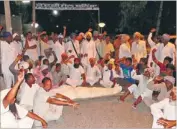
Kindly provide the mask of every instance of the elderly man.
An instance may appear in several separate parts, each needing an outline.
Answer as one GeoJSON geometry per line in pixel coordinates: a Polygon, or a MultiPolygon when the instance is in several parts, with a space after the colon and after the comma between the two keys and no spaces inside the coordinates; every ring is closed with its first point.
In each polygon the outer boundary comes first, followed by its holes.
{"type": "Polygon", "coordinates": [[[151,110],[151,114],[153,115],[153,121],[152,128],[169,128],[173,127],[171,128],[176,128],[176,124],[172,124],[171,127],[169,126],[167,126],[166,122],[161,122],[161,124],[159,124],[160,122],[158,121],[163,120],[168,122],[169,121],[176,121],[176,108],[177,110],[176,101],[176,87],[172,87],[174,88],[170,91],[170,98],[166,98],[163,100],[157,103],[155,103],[150,106],[151,110]]]}
{"type": "Polygon", "coordinates": [[[104,57],[106,54],[110,54],[111,57],[113,57],[115,50],[113,45],[110,41],[110,36],[107,36],[105,42],[104,57]]]}
{"type": "Polygon", "coordinates": [[[91,58],[89,59],[90,65],[89,64],[86,68],[86,82],[90,84],[92,86],[96,83],[101,79],[101,73],[97,65],[96,64],[96,59],[95,58],[91,58]]]}
{"type": "Polygon", "coordinates": [[[175,45],[169,42],[170,38],[171,37],[167,34],[163,34],[162,37],[162,42],[157,49],[157,52],[160,57],[159,59],[161,59],[158,61],[163,62],[164,58],[167,57],[167,56],[172,58],[173,60],[173,65],[175,61],[175,51],[176,53],[175,45]]]}
{"type": "Polygon", "coordinates": [[[85,65],[89,64],[89,58],[96,58],[96,48],[95,43],[92,39],[92,33],[91,32],[87,32],[86,35],[86,40],[83,41],[81,48],[81,61],[83,65],[85,65]]]}
{"type": "Polygon", "coordinates": [[[119,58],[130,57],[132,56],[130,46],[129,39],[130,39],[129,35],[123,34],[121,37],[121,44],[119,50],[119,57],[118,55],[119,58]]]}
{"type": "Polygon", "coordinates": [[[9,71],[9,66],[11,65],[13,61],[16,57],[15,51],[10,45],[10,44],[12,41],[12,36],[10,32],[5,32],[3,33],[4,41],[1,41],[1,52],[2,60],[1,58],[2,68],[2,72],[4,79],[6,87],[6,88],[10,88],[14,82],[14,77],[10,70],[9,71]]]}
{"type": "Polygon", "coordinates": [[[139,60],[144,57],[145,59],[147,56],[146,44],[145,41],[141,40],[142,35],[138,32],[135,32],[134,35],[134,43],[133,41],[131,51],[133,56],[137,61],[137,62],[141,61],[139,60]]]}
{"type": "Polygon", "coordinates": [[[50,44],[48,42],[48,34],[47,36],[46,32],[43,32],[39,34],[38,37],[39,45],[38,43],[39,47],[38,45],[38,51],[40,52],[38,52],[40,56],[45,56],[45,52],[44,52],[46,48],[47,50],[50,46],[50,44]]]}

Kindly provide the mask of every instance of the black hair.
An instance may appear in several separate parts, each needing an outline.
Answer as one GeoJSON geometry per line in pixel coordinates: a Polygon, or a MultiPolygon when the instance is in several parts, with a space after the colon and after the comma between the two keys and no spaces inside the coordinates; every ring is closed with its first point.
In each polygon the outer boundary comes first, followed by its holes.
{"type": "Polygon", "coordinates": [[[173,60],[171,57],[168,56],[163,59],[169,61],[170,64],[173,60]]]}
{"type": "Polygon", "coordinates": [[[147,58],[142,58],[140,59],[143,63],[144,61],[144,63],[146,66],[148,62],[147,58]]]}
{"type": "Polygon", "coordinates": [[[175,71],[175,66],[172,64],[167,64],[166,68],[168,68],[174,71],[175,71]]]}
{"type": "Polygon", "coordinates": [[[41,59],[44,58],[44,56],[39,56],[38,59],[39,61],[43,60],[41,59]]]}
{"type": "Polygon", "coordinates": [[[26,73],[28,74],[25,74],[24,78],[26,82],[30,77],[31,76],[33,76],[33,74],[31,73],[26,73]]]}
{"type": "Polygon", "coordinates": [[[48,59],[44,59],[43,62],[44,65],[46,61],[50,62],[49,61],[48,59]]]}
{"type": "Polygon", "coordinates": [[[30,32],[27,32],[25,36],[29,35],[27,34],[32,34],[32,32],[28,31],[30,32]]]}
{"type": "Polygon", "coordinates": [[[43,85],[46,81],[51,81],[51,79],[47,77],[45,77],[42,81],[43,85]]]}
{"type": "Polygon", "coordinates": [[[62,64],[58,63],[57,62],[56,67],[60,67],[61,65],[62,64]]]}
{"type": "Polygon", "coordinates": [[[24,61],[28,61],[30,59],[28,55],[24,55],[23,58],[24,61]]]}
{"type": "Polygon", "coordinates": [[[130,62],[131,64],[132,62],[132,58],[128,57],[125,59],[130,62]]]}

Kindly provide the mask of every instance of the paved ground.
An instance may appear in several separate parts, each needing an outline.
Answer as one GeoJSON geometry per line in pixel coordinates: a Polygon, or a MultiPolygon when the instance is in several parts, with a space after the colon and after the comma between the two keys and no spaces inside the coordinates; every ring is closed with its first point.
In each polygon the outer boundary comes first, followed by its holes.
{"type": "Polygon", "coordinates": [[[152,116],[151,116],[149,108],[147,108],[144,104],[140,104],[138,108],[135,110],[131,108],[131,105],[133,101],[132,96],[131,96],[123,103],[119,103],[117,100],[117,96],[111,96],[113,97],[108,97],[92,99],[88,100],[79,100],[80,105],[79,109],[75,110],[73,108],[69,107],[65,107],[64,109],[62,118],[58,121],[55,121],[49,122],[49,128],[53,128],[51,129],[58,128],[151,128],[152,120],[152,116]]]}

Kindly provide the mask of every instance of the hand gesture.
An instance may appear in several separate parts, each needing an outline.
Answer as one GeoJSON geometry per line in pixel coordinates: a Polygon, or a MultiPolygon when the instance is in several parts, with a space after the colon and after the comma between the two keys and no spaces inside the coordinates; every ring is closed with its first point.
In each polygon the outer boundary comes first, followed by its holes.
{"type": "Polygon", "coordinates": [[[72,54],[69,58],[69,59],[74,58],[76,57],[73,55],[72,54]]]}
{"type": "Polygon", "coordinates": [[[152,33],[156,32],[156,30],[157,29],[153,28],[151,30],[152,33]]]}
{"type": "Polygon", "coordinates": [[[92,28],[90,28],[89,27],[88,32],[91,32],[92,30],[92,28]]]}
{"type": "Polygon", "coordinates": [[[18,77],[18,81],[21,81],[19,82],[23,81],[24,77],[24,73],[25,75],[24,70],[25,69],[21,69],[19,74],[18,77]]]}
{"type": "Polygon", "coordinates": [[[23,56],[21,55],[17,55],[16,59],[18,60],[18,61],[22,59],[23,56]]]}
{"type": "Polygon", "coordinates": [[[154,53],[158,50],[156,49],[154,49],[153,48],[152,53],[154,53]]]}
{"type": "Polygon", "coordinates": [[[43,128],[47,128],[47,126],[48,126],[46,121],[42,121],[41,123],[43,128]]]}

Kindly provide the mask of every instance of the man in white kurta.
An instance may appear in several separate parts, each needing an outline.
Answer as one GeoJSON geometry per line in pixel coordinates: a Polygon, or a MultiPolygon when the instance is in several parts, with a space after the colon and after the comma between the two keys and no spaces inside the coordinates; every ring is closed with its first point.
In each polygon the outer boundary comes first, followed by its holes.
{"type": "MultiPolygon", "coordinates": [[[[177,110],[176,101],[176,87],[174,87],[171,92],[170,97],[171,98],[166,98],[163,100],[157,103],[155,103],[150,106],[151,110],[151,114],[153,115],[153,121],[152,128],[165,128],[161,125],[158,125],[157,122],[158,119],[174,120],[176,120],[177,119],[176,114],[176,108],[177,110]]],[[[175,128],[177,127],[172,127],[175,128]]]]}
{"type": "Polygon", "coordinates": [[[119,58],[127,57],[131,57],[132,56],[130,48],[130,43],[127,41],[131,38],[127,35],[122,35],[121,38],[121,42],[122,42],[119,49],[119,58]]]}
{"type": "Polygon", "coordinates": [[[19,105],[25,108],[26,110],[31,111],[33,110],[33,105],[34,97],[39,88],[40,88],[38,84],[35,83],[35,79],[33,75],[30,73],[29,73],[25,75],[25,82],[23,82],[18,92],[17,96],[18,102],[19,100],[19,105]]]}
{"type": "Polygon", "coordinates": [[[22,48],[22,43],[20,41],[21,39],[19,35],[20,34],[14,33],[12,37],[13,37],[13,42],[10,44],[12,48],[14,48],[17,54],[21,54],[22,52],[23,46],[22,48]]]}
{"type": "Polygon", "coordinates": [[[131,49],[132,55],[134,55],[134,56],[137,61],[138,62],[139,62],[141,58],[146,58],[147,56],[146,44],[145,41],[141,40],[140,41],[141,35],[139,32],[135,32],[134,35],[135,40],[134,41],[132,44],[132,48],[131,49]]]}
{"type": "Polygon", "coordinates": [[[168,56],[173,59],[173,65],[175,61],[175,54],[174,53],[176,52],[175,45],[169,42],[170,38],[171,37],[167,34],[163,34],[162,37],[162,42],[157,49],[157,51],[160,57],[159,59],[161,59],[158,61],[163,62],[164,60],[164,58],[168,56]]]}
{"type": "Polygon", "coordinates": [[[61,63],[61,56],[63,52],[64,54],[65,50],[65,46],[63,40],[63,36],[60,34],[58,37],[55,33],[55,38],[56,40],[53,45],[52,48],[56,55],[58,60],[58,61],[56,62],[61,63]]]}
{"type": "Polygon", "coordinates": [[[74,34],[71,34],[71,40],[67,42],[65,46],[67,47],[65,48],[66,50],[67,55],[70,57],[72,55],[74,55],[75,58],[79,58],[78,57],[80,53],[80,45],[78,40],[76,40],[76,34],[72,33],[74,34]],[[74,48],[75,46],[75,50],[74,48]]]}
{"type": "Polygon", "coordinates": [[[80,64],[80,59],[76,58],[74,60],[74,64],[69,64],[69,70],[70,68],[69,74],[69,78],[67,78],[66,83],[67,84],[71,86],[75,86],[73,87],[80,86],[81,84],[85,84],[86,82],[85,76],[85,72],[83,68],[80,64]]]}
{"type": "Polygon", "coordinates": [[[37,45],[37,41],[36,40],[32,38],[32,33],[30,32],[29,31],[26,37],[25,44],[26,51],[25,54],[29,56],[31,60],[35,61],[38,60],[38,54],[37,45]]]}
{"type": "Polygon", "coordinates": [[[86,71],[86,82],[90,84],[92,86],[96,83],[101,79],[101,73],[98,67],[95,63],[96,63],[96,59],[94,58],[90,58],[89,60],[90,64],[88,66],[87,64],[86,71]]]}
{"type": "Polygon", "coordinates": [[[14,77],[12,73],[10,72],[9,67],[13,62],[16,57],[17,56],[15,51],[14,48],[11,47],[10,44],[12,40],[12,36],[11,36],[10,32],[4,32],[3,37],[4,35],[4,41],[0,41],[1,43],[1,51],[2,61],[1,59],[2,67],[2,71],[4,79],[4,81],[6,86],[4,87],[8,88],[12,87],[11,86],[14,82],[14,77]]]}
{"type": "Polygon", "coordinates": [[[92,39],[91,40],[92,36],[91,32],[87,32],[86,35],[86,41],[85,39],[82,43],[81,52],[82,57],[81,61],[83,65],[85,65],[89,64],[89,58],[96,58],[96,48],[95,43],[92,39]]]}

